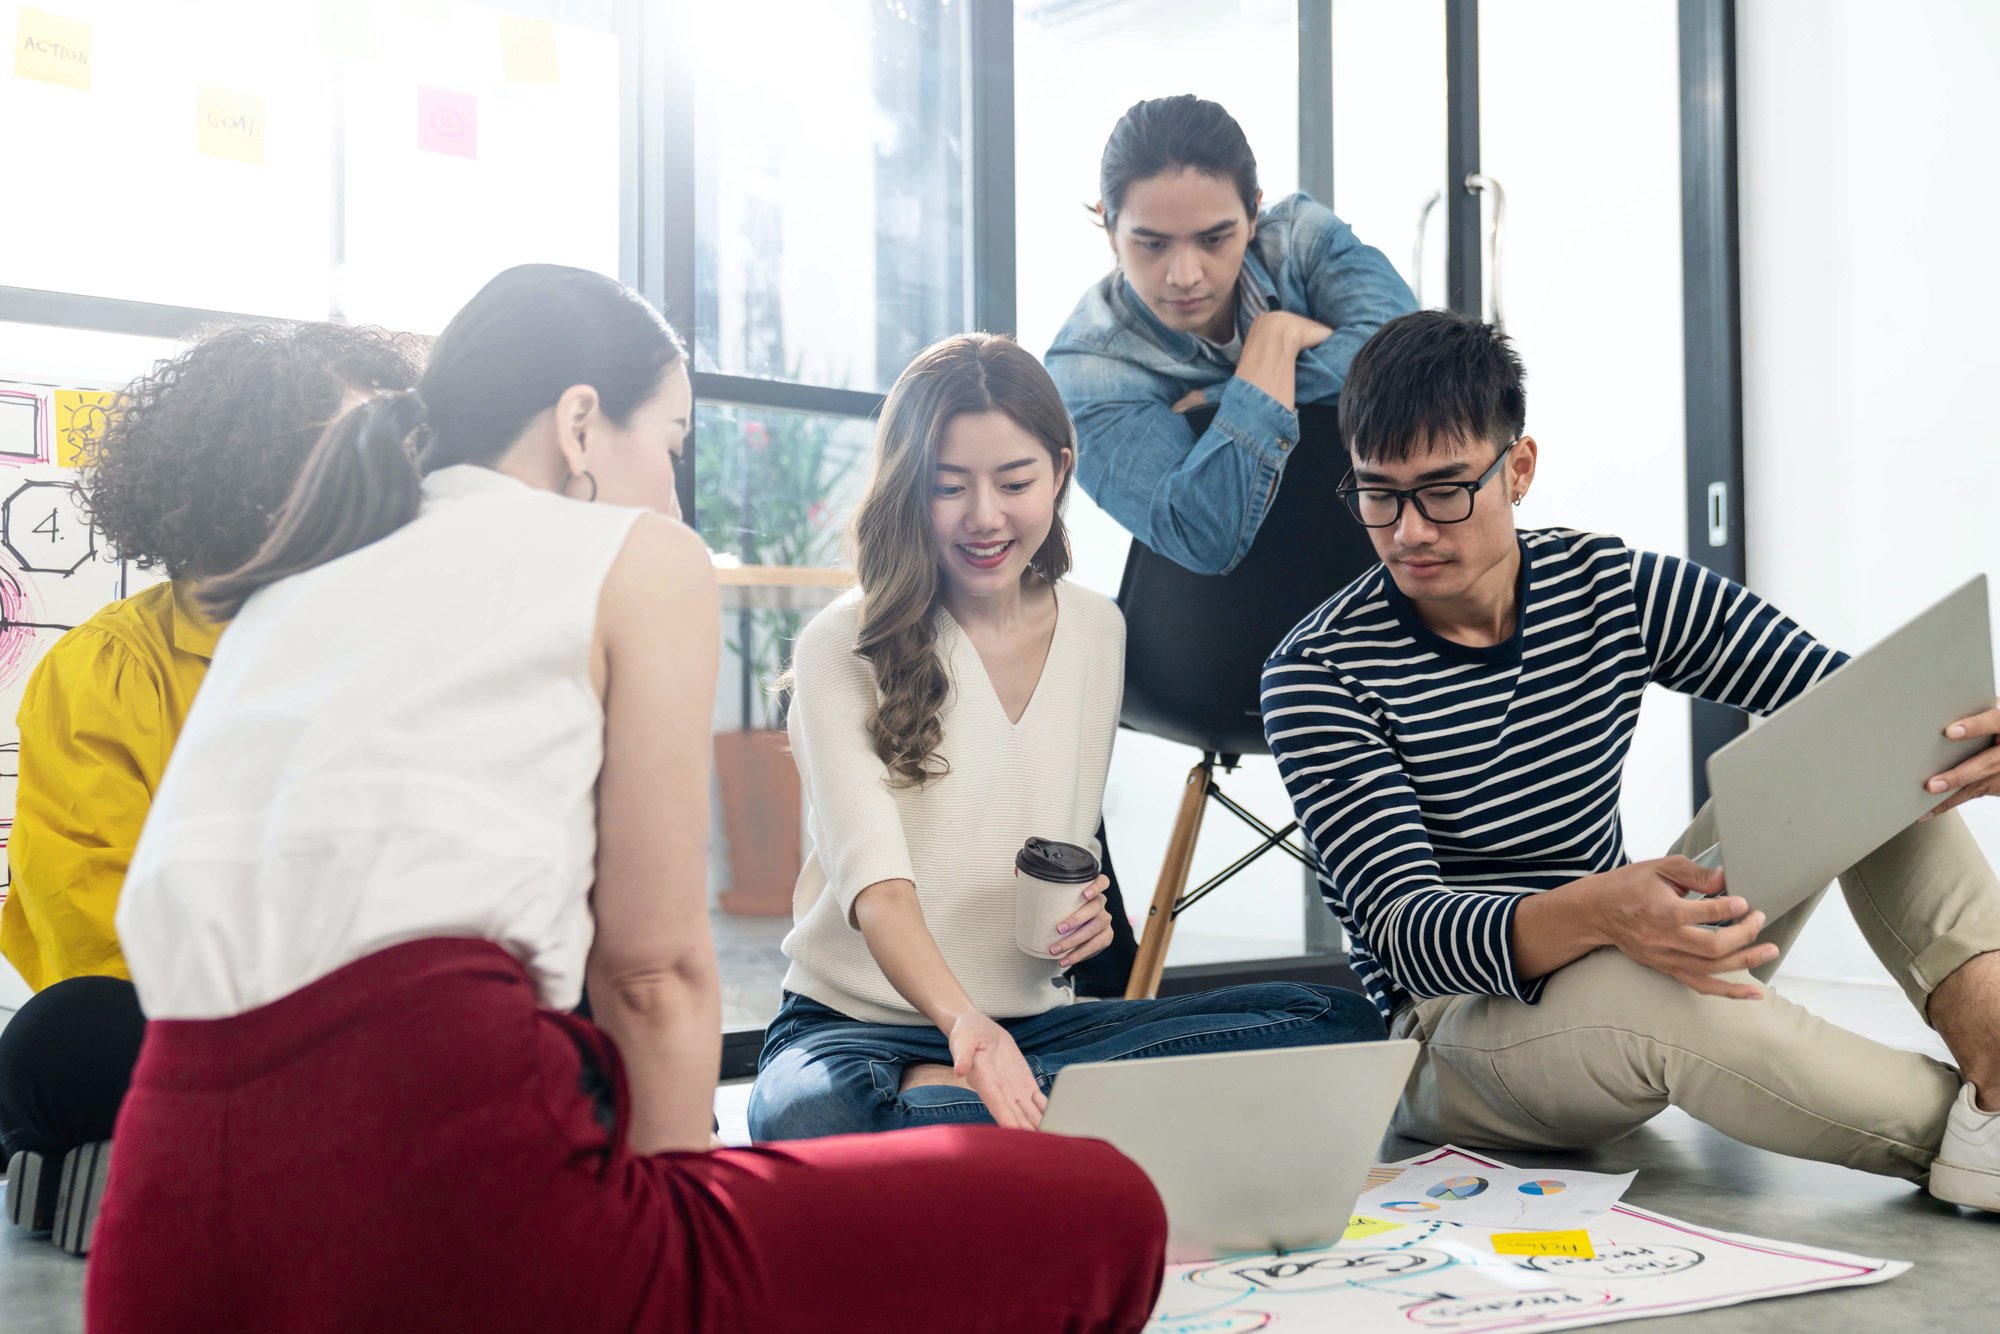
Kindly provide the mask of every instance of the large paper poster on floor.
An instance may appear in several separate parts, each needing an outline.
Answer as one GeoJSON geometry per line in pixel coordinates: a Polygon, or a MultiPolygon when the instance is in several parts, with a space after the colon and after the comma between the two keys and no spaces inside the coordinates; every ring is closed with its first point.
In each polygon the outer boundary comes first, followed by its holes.
{"type": "MultiPolygon", "coordinates": [[[[1448,1331],[1457,1334],[1560,1330],[1884,1281],[1908,1270],[1906,1262],[1873,1259],[1702,1228],[1625,1204],[1617,1204],[1573,1233],[1524,1233],[1437,1218],[1366,1218],[1334,1247],[1306,1252],[1229,1259],[1171,1267],[1148,1334],[1245,1334],[1256,1330],[1370,1332],[1448,1331]]],[[[1520,1174],[1496,1161],[1450,1147],[1399,1165],[1404,1185],[1446,1174],[1455,1180],[1512,1180],[1520,1174]]],[[[1544,1173],[1528,1184],[1559,1190],[1560,1173],[1544,1173]]]]}

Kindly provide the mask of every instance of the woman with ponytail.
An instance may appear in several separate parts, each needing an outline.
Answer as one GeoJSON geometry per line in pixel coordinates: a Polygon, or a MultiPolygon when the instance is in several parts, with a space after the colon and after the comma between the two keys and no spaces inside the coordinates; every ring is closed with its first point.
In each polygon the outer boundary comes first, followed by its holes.
{"type": "Polygon", "coordinates": [[[719,1063],[719,997],[706,915],[707,751],[719,639],[716,583],[700,540],[675,521],[674,469],[692,405],[680,342],[647,304],[612,280],[577,269],[528,264],[495,277],[445,329],[417,386],[350,410],[321,439],[266,543],[203,593],[230,626],[165,776],[128,877],[117,924],[149,1024],[125,1110],[85,1298],[91,1327],[115,1331],[536,1329],[645,1331],[1132,1330],[1144,1323],[1160,1279],[1165,1219],[1144,1175],[1105,1145],[963,1129],[781,1149],[715,1149],[709,1121],[719,1063]],[[1021,1179],[1082,1180],[1114,1201],[1110,1219],[1054,1230],[1021,1179]],[[596,1022],[570,1015],[587,976],[596,1022]]]}
{"type": "Polygon", "coordinates": [[[1016,937],[1017,855],[1031,837],[1074,845],[1102,857],[1095,836],[1123,686],[1124,622],[1112,601],[1065,580],[1071,559],[1061,511],[1075,461],[1074,434],[1053,381],[1033,357],[1009,339],[975,333],[942,341],[919,355],[889,392],[851,538],[860,588],[813,619],[795,648],[789,728],[808,800],[814,849],[797,885],[783,1008],[768,1030],[749,1115],[757,1139],[785,1139],[958,1123],[1037,1128],[1052,1078],[1068,1063],[1366,1040],[1384,1036],[1373,1006],[1358,994],[1293,982],[1251,985],[1168,999],[1073,1005],[1068,973],[1112,943],[1104,880],[1082,869],[1073,907],[1034,954],[1016,937]]]}

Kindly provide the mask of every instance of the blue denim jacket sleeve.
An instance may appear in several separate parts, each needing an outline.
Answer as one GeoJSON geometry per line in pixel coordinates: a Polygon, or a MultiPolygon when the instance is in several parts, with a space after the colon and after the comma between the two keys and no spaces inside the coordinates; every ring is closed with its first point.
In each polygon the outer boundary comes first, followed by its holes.
{"type": "Polygon", "coordinates": [[[1191,570],[1210,575],[1229,571],[1246,555],[1277,487],[1286,454],[1298,438],[1297,414],[1245,381],[1230,377],[1220,388],[1220,407],[1210,427],[1197,437],[1184,415],[1171,409],[1185,391],[1171,379],[1119,357],[1060,342],[1047,357],[1048,368],[1075,421],[1078,441],[1077,480],[1094,501],[1149,548],[1191,570]]]}
{"type": "Polygon", "coordinates": [[[1297,263],[1286,266],[1304,286],[1305,313],[1333,329],[1331,336],[1298,358],[1298,402],[1323,402],[1337,399],[1354,355],[1384,323],[1417,309],[1414,295],[1383,252],[1359,240],[1350,227],[1324,206],[1302,195],[1293,197],[1289,219],[1292,235],[1289,251],[1297,263]]]}

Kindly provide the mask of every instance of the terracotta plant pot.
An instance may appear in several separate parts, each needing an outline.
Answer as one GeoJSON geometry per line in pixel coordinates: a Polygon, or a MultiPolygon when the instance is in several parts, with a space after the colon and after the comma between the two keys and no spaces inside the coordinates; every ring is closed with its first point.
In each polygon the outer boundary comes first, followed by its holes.
{"type": "Polygon", "coordinates": [[[717,733],[714,739],[732,886],[718,897],[724,910],[737,915],[772,917],[790,916],[793,890],[802,864],[801,785],[784,731],[748,730],[717,733]]]}

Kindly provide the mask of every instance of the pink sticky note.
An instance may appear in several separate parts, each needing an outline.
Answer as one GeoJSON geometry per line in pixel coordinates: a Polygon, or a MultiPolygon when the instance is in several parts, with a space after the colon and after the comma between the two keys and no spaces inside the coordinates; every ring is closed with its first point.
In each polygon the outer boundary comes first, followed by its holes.
{"type": "Polygon", "coordinates": [[[476,159],[477,154],[477,99],[475,95],[427,86],[418,86],[418,147],[422,150],[476,159]]]}

